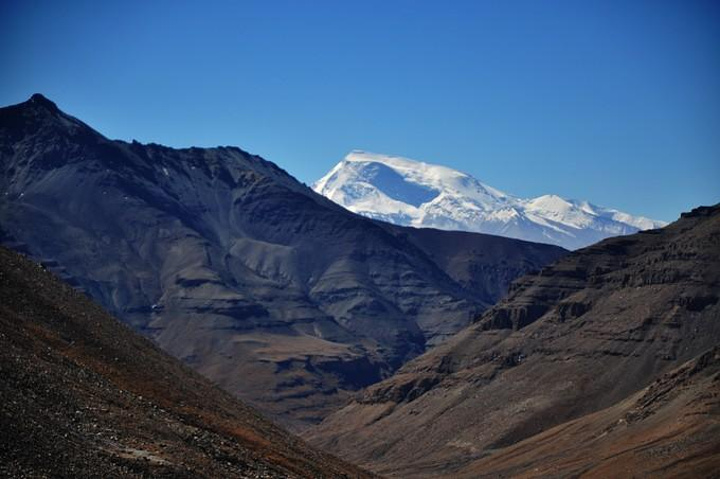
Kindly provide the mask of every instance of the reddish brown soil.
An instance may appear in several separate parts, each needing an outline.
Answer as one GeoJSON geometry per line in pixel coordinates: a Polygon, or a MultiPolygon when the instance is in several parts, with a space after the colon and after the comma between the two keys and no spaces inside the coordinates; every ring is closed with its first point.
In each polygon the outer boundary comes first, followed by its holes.
{"type": "Polygon", "coordinates": [[[268,421],[108,315],[99,307],[37,265],[5,249],[0,249],[0,432],[0,477],[237,477],[248,478],[297,477],[357,478],[371,476],[311,447],[268,421]]]}

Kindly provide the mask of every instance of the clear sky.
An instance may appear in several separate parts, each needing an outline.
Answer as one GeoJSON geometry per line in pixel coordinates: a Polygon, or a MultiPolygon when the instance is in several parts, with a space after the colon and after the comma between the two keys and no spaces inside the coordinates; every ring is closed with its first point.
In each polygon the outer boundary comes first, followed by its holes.
{"type": "Polygon", "coordinates": [[[553,193],[668,221],[695,205],[720,202],[720,2],[691,0],[513,1],[255,1],[198,2],[28,1],[1,0],[0,5],[0,105],[19,103],[38,91],[110,137],[179,146],[236,145],[275,162],[307,184],[319,178],[353,148],[411,157],[460,169],[497,188],[522,197],[553,193]]]}

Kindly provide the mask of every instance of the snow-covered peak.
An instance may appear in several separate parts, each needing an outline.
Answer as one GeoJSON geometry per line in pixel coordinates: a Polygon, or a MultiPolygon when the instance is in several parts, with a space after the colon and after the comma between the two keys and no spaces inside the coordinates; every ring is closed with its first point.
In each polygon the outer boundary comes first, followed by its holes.
{"type": "Polygon", "coordinates": [[[440,183],[447,185],[470,177],[469,175],[453,169],[444,166],[431,164],[402,157],[380,154],[358,150],[353,150],[345,157],[344,161],[350,162],[367,163],[376,163],[385,165],[395,170],[408,176],[427,183],[434,184],[440,183]]]}
{"type": "Polygon", "coordinates": [[[551,194],[529,199],[514,197],[481,182],[468,174],[443,166],[396,156],[354,150],[312,186],[314,190],[350,210],[363,215],[402,225],[482,232],[559,245],[571,249],[588,245],[606,237],[660,227],[665,223],[597,206],[585,201],[570,200],[551,194]]]}
{"type": "Polygon", "coordinates": [[[391,199],[402,201],[417,207],[422,204],[438,200],[440,196],[465,197],[471,199],[484,209],[493,209],[496,203],[505,201],[508,195],[482,183],[468,174],[443,166],[413,160],[407,158],[353,150],[327,174],[313,185],[314,190],[348,208],[348,201],[337,201],[341,199],[356,198],[357,189],[373,188],[391,199]]]}
{"type": "Polygon", "coordinates": [[[561,212],[570,210],[574,207],[573,203],[556,195],[548,194],[529,200],[527,205],[539,210],[561,212]]]}

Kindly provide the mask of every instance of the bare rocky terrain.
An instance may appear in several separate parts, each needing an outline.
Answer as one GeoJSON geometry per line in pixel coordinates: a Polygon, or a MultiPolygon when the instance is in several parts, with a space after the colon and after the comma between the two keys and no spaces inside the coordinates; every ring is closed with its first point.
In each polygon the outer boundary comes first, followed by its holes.
{"type": "Polygon", "coordinates": [[[312,442],[372,470],[394,477],[582,477],[709,477],[702,474],[718,469],[720,451],[717,348],[720,343],[720,205],[697,208],[663,229],[609,239],[566,256],[550,266],[516,281],[505,299],[479,317],[476,322],[452,338],[402,367],[394,376],[365,390],[355,401],[334,414],[306,435],[312,442]]]}
{"type": "Polygon", "coordinates": [[[720,468],[720,348],[715,348],[662,376],[646,388],[613,406],[560,425],[472,462],[452,475],[459,479],[509,477],[568,478],[646,477],[705,478],[717,477],[720,468]]]}
{"type": "Polygon", "coordinates": [[[41,95],[34,95],[29,101],[0,110],[0,240],[13,249],[26,252],[66,280],[85,291],[103,307],[208,378],[284,423],[298,429],[317,422],[344,403],[352,393],[388,376],[401,365],[469,324],[472,318],[500,299],[514,278],[541,267],[567,253],[560,248],[478,234],[427,231],[389,226],[348,212],[304,186],[274,164],[234,147],[172,149],[164,146],[109,140],[41,95]]]}
{"type": "Polygon", "coordinates": [[[133,478],[137,477],[234,478],[363,478],[371,475],[308,446],[304,442],[267,421],[260,414],[223,391],[116,320],[82,294],[57,279],[44,268],[0,246],[0,476],[16,478],[133,478]]]}
{"type": "Polygon", "coordinates": [[[716,477],[720,464],[720,205],[697,208],[663,229],[609,239],[570,254],[560,248],[480,234],[406,228],[359,217],[321,197],[270,162],[233,147],[177,149],[109,140],[36,94],[26,103],[0,109],[0,241],[41,264],[0,247],[0,475],[10,477],[372,477],[344,460],[390,477],[414,478],[549,477],[716,477]],[[258,410],[297,430],[322,453],[263,417],[258,410]]]}

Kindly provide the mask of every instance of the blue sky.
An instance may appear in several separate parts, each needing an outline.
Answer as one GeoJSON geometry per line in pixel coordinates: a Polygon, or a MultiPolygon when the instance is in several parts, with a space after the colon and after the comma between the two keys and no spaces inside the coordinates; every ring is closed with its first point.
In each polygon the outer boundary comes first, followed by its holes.
{"type": "Polygon", "coordinates": [[[38,91],[110,137],[179,146],[237,145],[275,162],[307,184],[320,177],[350,150],[359,149],[411,157],[455,167],[509,193],[526,196],[554,193],[668,221],[691,207],[720,200],[720,2],[687,0],[442,2],[403,1],[111,2],[4,1],[0,3],[0,105],[18,103],[38,91]]]}

